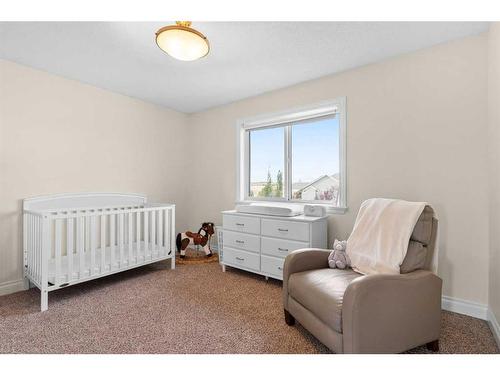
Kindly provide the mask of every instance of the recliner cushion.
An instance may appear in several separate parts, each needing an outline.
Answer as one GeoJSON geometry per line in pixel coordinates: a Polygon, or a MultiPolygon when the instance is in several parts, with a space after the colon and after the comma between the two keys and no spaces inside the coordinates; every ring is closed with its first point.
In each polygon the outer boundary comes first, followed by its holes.
{"type": "Polygon", "coordinates": [[[420,269],[424,269],[425,267],[427,252],[427,247],[422,244],[422,243],[410,240],[406,255],[400,267],[400,273],[403,274],[415,271],[420,269]]]}
{"type": "Polygon", "coordinates": [[[426,205],[418,220],[415,226],[410,239],[421,243],[426,246],[430,244],[432,233],[432,229],[433,223],[432,221],[434,214],[432,207],[426,205]]]}
{"type": "Polygon", "coordinates": [[[348,286],[353,280],[362,275],[353,271],[352,269],[345,270],[325,268],[321,269],[300,272],[292,274],[288,281],[288,291],[290,296],[311,312],[319,319],[336,331],[342,333],[342,306],[344,293],[348,286]]]}

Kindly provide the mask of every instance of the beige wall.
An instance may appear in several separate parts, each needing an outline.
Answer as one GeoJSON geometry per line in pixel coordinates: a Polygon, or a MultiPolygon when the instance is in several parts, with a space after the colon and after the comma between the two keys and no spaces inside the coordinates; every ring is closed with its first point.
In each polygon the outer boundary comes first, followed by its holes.
{"type": "Polygon", "coordinates": [[[445,295],[486,304],[488,299],[488,242],[487,123],[487,35],[483,34],[430,48],[375,64],[276,91],[190,116],[191,140],[190,151],[194,157],[190,168],[198,183],[188,184],[190,199],[188,209],[190,227],[194,227],[206,219],[221,223],[220,210],[234,208],[236,159],[235,154],[235,125],[237,119],[282,110],[347,95],[347,152],[348,212],[344,215],[334,215],[329,220],[329,241],[335,237],[346,238],[350,232],[360,203],[369,197],[388,197],[430,202],[436,208],[440,221],[440,274],[443,279],[445,295]]]}
{"type": "Polygon", "coordinates": [[[489,304],[498,321],[500,322],[500,219],[500,130],[500,23],[495,23],[491,25],[489,33],[489,38],[488,81],[488,119],[490,134],[489,138],[490,160],[490,239],[489,304]]]}
{"type": "Polygon", "coordinates": [[[183,177],[185,162],[184,146],[187,139],[186,115],[130,98],[9,62],[0,60],[0,292],[7,292],[19,286],[17,282],[22,278],[22,260],[20,216],[22,199],[30,196],[63,192],[102,191],[133,192],[146,193],[152,201],[173,202],[178,205],[178,227],[186,227],[183,215],[186,211],[183,177]]]}

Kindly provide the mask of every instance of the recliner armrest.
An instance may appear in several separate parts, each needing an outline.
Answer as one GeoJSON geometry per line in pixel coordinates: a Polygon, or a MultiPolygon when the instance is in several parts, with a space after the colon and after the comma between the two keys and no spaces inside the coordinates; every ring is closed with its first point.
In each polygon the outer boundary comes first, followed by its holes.
{"type": "Polygon", "coordinates": [[[316,269],[327,268],[328,266],[328,257],[332,250],[312,248],[308,248],[306,249],[296,250],[290,253],[285,259],[283,274],[283,298],[284,308],[287,309],[288,299],[288,280],[291,274],[304,271],[316,269]]]}
{"type": "Polygon", "coordinates": [[[342,310],[342,318],[344,353],[397,353],[439,339],[441,320],[441,302],[442,280],[430,271],[420,270],[406,274],[386,275],[366,275],[353,280],[347,288],[344,294],[342,310]]]}

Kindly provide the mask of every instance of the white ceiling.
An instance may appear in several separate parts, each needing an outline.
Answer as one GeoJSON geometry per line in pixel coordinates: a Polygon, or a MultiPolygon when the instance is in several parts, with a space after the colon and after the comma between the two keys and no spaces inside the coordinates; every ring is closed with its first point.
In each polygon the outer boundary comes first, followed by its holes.
{"type": "Polygon", "coordinates": [[[133,22],[33,22],[16,23],[0,22],[0,57],[109,90],[188,113],[195,112],[341,71],[458,38],[483,32],[488,29],[488,22],[453,22],[449,23],[409,22],[404,23],[360,22],[194,22],[193,26],[208,37],[211,47],[210,55],[193,63],[176,61],[161,51],[155,44],[154,34],[157,29],[173,21],[153,23],[133,22]]]}

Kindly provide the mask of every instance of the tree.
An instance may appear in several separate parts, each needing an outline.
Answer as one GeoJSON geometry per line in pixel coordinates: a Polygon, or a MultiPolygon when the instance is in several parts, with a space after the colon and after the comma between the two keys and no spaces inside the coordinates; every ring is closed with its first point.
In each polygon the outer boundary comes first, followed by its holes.
{"type": "Polygon", "coordinates": [[[278,170],[277,176],[276,191],[276,195],[274,196],[281,197],[283,196],[283,178],[281,170],[278,170]]]}
{"type": "Polygon", "coordinates": [[[267,181],[266,183],[259,193],[259,196],[265,197],[269,197],[272,196],[273,188],[272,184],[272,180],[271,175],[269,169],[268,171],[267,177],[267,181]]]}

